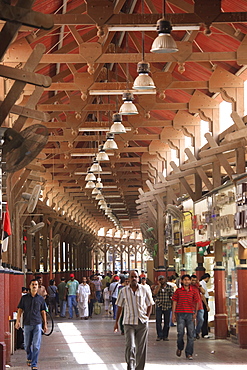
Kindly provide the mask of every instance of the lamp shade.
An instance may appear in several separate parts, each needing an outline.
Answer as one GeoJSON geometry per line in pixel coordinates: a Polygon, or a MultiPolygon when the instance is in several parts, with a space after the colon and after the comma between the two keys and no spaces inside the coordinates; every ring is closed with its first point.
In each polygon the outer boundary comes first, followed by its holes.
{"type": "Polygon", "coordinates": [[[150,90],[155,89],[155,86],[153,80],[149,75],[150,69],[150,64],[143,61],[141,62],[139,62],[137,66],[137,71],[139,75],[136,78],[133,85],[133,89],[140,90],[150,90]]]}
{"type": "Polygon", "coordinates": [[[171,35],[172,27],[169,21],[166,21],[165,19],[161,19],[157,21],[157,27],[158,35],[156,38],[153,43],[150,51],[154,53],[173,53],[178,51],[178,49],[176,43],[171,35]]]}
{"type": "Polygon", "coordinates": [[[110,133],[115,134],[119,134],[126,133],[126,130],[123,124],[122,123],[122,118],[120,114],[119,113],[115,113],[114,115],[113,113],[113,124],[110,129],[110,133]]]}
{"type": "Polygon", "coordinates": [[[103,187],[103,185],[101,181],[101,178],[98,177],[97,179],[96,188],[98,189],[102,189],[103,187]]]}
{"type": "Polygon", "coordinates": [[[136,107],[133,103],[134,98],[132,93],[126,92],[128,93],[123,93],[123,95],[122,99],[124,102],[121,106],[119,112],[120,114],[125,115],[134,115],[138,114],[138,111],[136,107]]]}
{"type": "Polygon", "coordinates": [[[109,157],[108,155],[103,148],[103,145],[100,145],[99,148],[99,152],[96,157],[96,160],[99,161],[109,161],[109,157]]]}
{"type": "Polygon", "coordinates": [[[94,158],[92,166],[90,167],[90,171],[93,172],[102,172],[102,168],[101,167],[96,159],[97,158],[94,158]]]}
{"type": "Polygon", "coordinates": [[[95,181],[96,179],[96,177],[92,171],[90,171],[90,167],[87,172],[87,174],[85,178],[85,181],[95,181]]]}
{"type": "Polygon", "coordinates": [[[99,194],[100,190],[100,189],[95,187],[92,191],[92,195],[96,195],[99,194]]]}
{"type": "Polygon", "coordinates": [[[109,215],[112,214],[112,210],[108,207],[107,208],[105,211],[105,215],[109,215]]]}
{"type": "Polygon", "coordinates": [[[101,190],[96,196],[96,198],[94,199],[99,200],[104,200],[104,197],[102,193],[101,194],[101,190]]]}
{"type": "Polygon", "coordinates": [[[85,186],[85,188],[90,189],[94,189],[95,187],[95,183],[92,181],[88,181],[85,186]]]}
{"type": "Polygon", "coordinates": [[[110,133],[107,134],[107,139],[105,143],[104,144],[103,149],[106,150],[114,150],[118,149],[118,147],[115,141],[114,140],[114,134],[110,133]]]}

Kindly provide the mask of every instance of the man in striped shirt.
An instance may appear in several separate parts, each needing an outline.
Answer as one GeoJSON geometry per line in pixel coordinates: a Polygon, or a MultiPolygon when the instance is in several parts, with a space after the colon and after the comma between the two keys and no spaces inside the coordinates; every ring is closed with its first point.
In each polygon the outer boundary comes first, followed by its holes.
{"type": "Polygon", "coordinates": [[[172,315],[172,320],[173,322],[177,321],[177,349],[176,354],[179,358],[184,348],[184,330],[186,327],[187,333],[187,344],[185,350],[186,357],[190,360],[193,360],[194,334],[194,321],[196,317],[198,308],[199,298],[198,294],[195,289],[191,288],[191,280],[190,275],[185,275],[181,276],[181,281],[182,287],[177,289],[174,293],[172,298],[173,302],[172,315]]]}
{"type": "Polygon", "coordinates": [[[118,332],[118,322],[121,315],[123,307],[124,309],[124,316],[123,321],[126,346],[125,351],[125,359],[128,366],[126,370],[144,370],[145,365],[147,346],[148,326],[148,322],[154,302],[149,291],[146,290],[144,286],[138,284],[139,279],[138,274],[134,269],[130,273],[130,285],[125,287],[120,292],[116,304],[118,308],[114,331],[118,332]]]}

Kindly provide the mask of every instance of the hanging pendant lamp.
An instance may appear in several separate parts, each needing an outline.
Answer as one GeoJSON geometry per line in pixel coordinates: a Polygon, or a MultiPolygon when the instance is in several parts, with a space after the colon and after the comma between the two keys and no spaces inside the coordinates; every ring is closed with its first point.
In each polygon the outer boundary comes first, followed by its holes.
{"type": "Polygon", "coordinates": [[[119,112],[120,114],[125,115],[134,115],[138,114],[138,111],[136,107],[133,103],[134,98],[132,93],[128,92],[124,92],[126,93],[123,93],[122,99],[124,102],[121,106],[119,112]]]}
{"type": "Polygon", "coordinates": [[[105,200],[103,199],[101,200],[99,200],[98,205],[101,206],[102,204],[104,204],[102,205],[107,204],[105,200]]]}
{"type": "Polygon", "coordinates": [[[92,171],[90,171],[90,168],[88,168],[86,178],[85,176],[85,181],[96,181],[96,177],[92,171]]]}
{"type": "Polygon", "coordinates": [[[114,150],[118,149],[118,147],[115,141],[114,140],[114,134],[111,133],[107,133],[107,139],[105,143],[104,144],[103,149],[106,150],[114,150]]]}
{"type": "Polygon", "coordinates": [[[101,167],[96,159],[97,158],[94,158],[92,166],[90,167],[90,171],[95,172],[102,172],[102,168],[101,167]]]}
{"type": "Polygon", "coordinates": [[[104,197],[102,193],[101,194],[101,190],[96,196],[96,198],[94,199],[99,200],[104,200],[104,197]]]}
{"type": "Polygon", "coordinates": [[[103,148],[103,145],[100,145],[99,148],[99,152],[96,157],[96,160],[100,162],[101,161],[109,161],[109,157],[108,155],[103,148]]]}
{"type": "Polygon", "coordinates": [[[102,189],[103,187],[103,182],[102,184],[101,179],[99,176],[97,179],[96,188],[98,189],[102,189]]]}
{"type": "Polygon", "coordinates": [[[113,120],[113,124],[110,129],[110,133],[115,134],[121,134],[126,133],[126,130],[123,124],[122,123],[122,119],[121,115],[122,114],[116,113],[112,115],[113,120]]]}
{"type": "Polygon", "coordinates": [[[95,187],[95,183],[92,181],[88,181],[85,186],[85,188],[90,189],[94,189],[95,187]]]}
{"type": "Polygon", "coordinates": [[[142,61],[138,63],[137,67],[137,71],[139,75],[136,78],[133,85],[133,89],[140,90],[151,90],[155,89],[155,87],[153,79],[149,76],[150,68],[150,64],[144,61],[142,61]]]}
{"type": "Polygon", "coordinates": [[[92,195],[98,195],[100,193],[100,189],[95,187],[92,191],[92,195]]]}
{"type": "Polygon", "coordinates": [[[169,21],[165,20],[165,18],[164,18],[157,20],[157,27],[158,35],[154,41],[153,43],[150,51],[153,53],[173,53],[178,51],[177,45],[172,36],[171,35],[172,27],[169,21]]]}

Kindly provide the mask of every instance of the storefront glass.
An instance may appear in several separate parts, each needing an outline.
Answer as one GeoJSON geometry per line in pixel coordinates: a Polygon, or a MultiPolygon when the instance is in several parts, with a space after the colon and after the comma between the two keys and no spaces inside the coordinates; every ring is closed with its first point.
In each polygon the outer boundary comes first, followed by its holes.
{"type": "Polygon", "coordinates": [[[237,334],[237,327],[236,323],[237,323],[239,317],[238,304],[238,293],[237,274],[236,267],[239,263],[238,256],[238,247],[237,243],[227,243],[223,245],[223,257],[224,265],[226,269],[226,305],[228,312],[228,328],[231,336],[236,338],[237,334]]]}

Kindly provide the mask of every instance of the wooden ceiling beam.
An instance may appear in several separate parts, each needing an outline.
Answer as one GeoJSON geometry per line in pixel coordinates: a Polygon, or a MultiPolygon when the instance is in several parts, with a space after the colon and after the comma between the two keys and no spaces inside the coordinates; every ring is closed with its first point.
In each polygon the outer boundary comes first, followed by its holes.
{"type": "MultiPolygon", "coordinates": [[[[132,138],[131,136],[131,141],[150,141],[157,140],[161,139],[159,134],[133,134],[132,138]]],[[[97,141],[99,137],[99,135],[85,135],[87,136],[81,135],[77,135],[79,136],[74,136],[72,141],[75,142],[90,142],[97,141]]],[[[70,142],[70,140],[68,140],[68,136],[64,135],[53,135],[49,136],[48,142],[70,142]]],[[[126,141],[126,140],[125,136],[120,136],[119,134],[117,142],[118,141],[126,141]]]]}
{"type": "MultiPolygon", "coordinates": [[[[215,61],[215,62],[219,61],[223,62],[236,61],[238,60],[237,54],[234,50],[230,52],[203,52],[205,53],[197,52],[191,53],[185,61],[188,62],[196,62],[215,61]]],[[[140,60],[140,53],[107,53],[101,55],[95,62],[100,64],[113,63],[138,63],[140,60]]],[[[85,60],[82,55],[78,54],[72,54],[62,53],[60,48],[60,53],[46,54],[42,57],[40,64],[46,64],[59,63],[62,59],[65,64],[74,63],[72,64],[80,63],[84,63],[85,65],[85,60]]],[[[176,61],[176,56],[167,53],[159,54],[145,53],[145,61],[151,63],[161,63],[172,62],[176,61]]],[[[15,59],[10,56],[8,62],[9,63],[15,63],[15,59]]],[[[26,58],[21,56],[17,59],[21,62],[25,62],[26,58]]]]}
{"type": "MultiPolygon", "coordinates": [[[[68,148],[68,149],[65,153],[64,150],[61,148],[46,148],[46,147],[41,151],[44,153],[56,155],[59,154],[63,154],[71,152],[76,153],[90,153],[90,148],[68,148]]],[[[148,152],[148,147],[140,147],[136,146],[134,147],[127,147],[122,149],[118,149],[118,153],[122,152],[125,153],[129,153],[148,152]]],[[[94,150],[91,152],[94,153],[94,150]]]]}
{"type": "MultiPolygon", "coordinates": [[[[104,111],[102,112],[109,111],[115,111],[115,104],[88,104],[83,107],[76,106],[73,104],[59,104],[55,105],[51,104],[40,104],[36,106],[40,113],[41,112],[53,111],[54,112],[67,112],[71,111],[80,112],[82,108],[84,112],[86,111],[93,112],[98,111],[96,112],[104,111]]],[[[152,110],[187,110],[188,108],[188,104],[186,103],[162,103],[156,102],[156,103],[152,108],[152,110]]],[[[137,102],[136,105],[138,109],[139,104],[137,102]]]]}
{"type": "MultiPolygon", "coordinates": [[[[114,14],[107,20],[103,23],[109,26],[118,25],[145,25],[156,24],[159,19],[162,18],[162,14],[141,14],[137,13],[133,14],[128,14],[122,13],[120,14],[114,14]]],[[[207,2],[208,7],[208,11],[207,18],[208,22],[214,24],[247,22],[247,16],[246,12],[225,12],[221,13],[216,17],[215,11],[210,14],[211,4],[207,2]]],[[[53,15],[54,25],[95,25],[97,22],[92,19],[89,15],[84,13],[85,14],[57,14],[53,15]]],[[[201,19],[196,13],[166,13],[166,19],[174,25],[200,25],[203,21],[203,16],[201,19]]],[[[206,16],[205,19],[206,22],[206,16]]]]}
{"type": "MultiPolygon", "coordinates": [[[[64,164],[68,165],[83,164],[81,163],[89,164],[90,161],[89,158],[85,158],[77,159],[70,158],[66,160],[63,158],[59,159],[48,159],[42,160],[42,164],[45,165],[59,165],[64,164]]],[[[112,157],[110,162],[113,163],[138,163],[142,160],[141,159],[140,157],[122,157],[118,158],[112,157]]],[[[104,178],[108,175],[103,175],[104,177],[104,178]]]]}
{"type": "MultiPolygon", "coordinates": [[[[171,127],[174,121],[170,120],[158,120],[150,119],[148,120],[144,119],[140,121],[138,118],[138,122],[136,122],[136,118],[128,118],[128,120],[124,120],[123,123],[126,127],[131,127],[131,126],[140,128],[141,127],[171,127]]],[[[51,121],[47,122],[44,122],[44,123],[48,129],[66,128],[70,128],[72,124],[68,121],[57,121],[49,122],[51,121]]],[[[101,121],[97,122],[93,121],[84,121],[82,126],[82,122],[80,125],[82,127],[94,127],[99,128],[99,132],[101,127],[104,128],[109,128],[109,122],[107,121],[101,121]]]]}
{"type": "MultiPolygon", "coordinates": [[[[191,90],[196,89],[208,89],[208,81],[185,81],[173,80],[167,87],[167,89],[191,90]]],[[[111,90],[118,91],[123,91],[127,90],[127,82],[95,82],[90,86],[90,90],[97,91],[97,90],[104,91],[106,90],[111,91],[111,90]]],[[[53,82],[49,87],[45,87],[45,91],[77,91],[81,90],[83,86],[78,83],[72,82],[53,82]]],[[[158,80],[160,79],[157,77],[155,82],[156,84],[156,88],[160,88],[159,84],[163,82],[158,80]]],[[[87,71],[84,75],[88,77],[87,71]]],[[[158,76],[161,74],[159,73],[156,75],[158,76]]],[[[162,72],[163,75],[166,72],[162,72]]],[[[100,96],[100,91],[99,94],[100,96]]]]}

